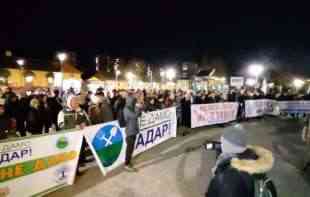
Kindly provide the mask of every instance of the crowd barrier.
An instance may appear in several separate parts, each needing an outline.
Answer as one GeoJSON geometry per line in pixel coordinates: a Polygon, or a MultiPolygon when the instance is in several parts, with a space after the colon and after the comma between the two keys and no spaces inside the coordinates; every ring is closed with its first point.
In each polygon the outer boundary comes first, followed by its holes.
{"type": "Polygon", "coordinates": [[[257,117],[265,115],[280,115],[281,113],[298,114],[302,114],[302,115],[310,113],[310,101],[301,100],[297,101],[279,101],[267,99],[261,99],[257,100],[247,100],[245,103],[245,112],[246,118],[257,117]]]}
{"type": "MultiPolygon", "coordinates": [[[[40,196],[44,194],[74,183],[83,136],[85,137],[100,169],[103,175],[125,163],[126,141],[126,135],[125,128],[120,128],[117,121],[87,127],[83,130],[67,131],[52,134],[4,141],[0,142],[0,196],[17,197],[40,196]]],[[[137,136],[133,155],[135,156],[169,139],[176,137],[177,131],[176,107],[165,109],[142,114],[139,120],[139,125],[140,131],[137,136]]],[[[239,103],[235,102],[226,102],[222,103],[191,105],[191,123],[193,128],[217,124],[221,124],[233,121],[237,119],[238,110],[240,110],[239,103]]],[[[247,100],[244,105],[245,117],[250,118],[266,115],[278,115],[282,112],[293,113],[310,113],[310,101],[278,101],[267,99],[261,99],[259,100],[247,100]]]]}
{"type": "Polygon", "coordinates": [[[297,114],[306,114],[310,113],[310,101],[278,101],[270,99],[259,99],[255,100],[246,100],[241,108],[238,102],[228,102],[209,104],[193,104],[191,107],[191,128],[195,128],[217,124],[222,124],[233,121],[237,119],[238,110],[241,110],[245,118],[251,118],[260,117],[265,115],[269,115],[278,116],[282,113],[297,114]]]}
{"type": "MultiPolygon", "coordinates": [[[[15,197],[20,197],[39,196],[72,184],[74,183],[82,141],[84,136],[104,176],[105,175],[125,162],[126,142],[126,137],[125,128],[120,128],[118,121],[114,121],[88,127],[82,130],[58,132],[59,133],[12,140],[0,143],[0,196],[15,197]]],[[[176,107],[165,109],[142,114],[139,120],[139,125],[140,131],[136,139],[134,151],[135,156],[171,138],[176,137],[177,128],[176,111],[176,107]]]]}
{"type": "Polygon", "coordinates": [[[239,104],[236,102],[222,102],[224,103],[204,104],[195,104],[191,106],[191,128],[193,128],[211,125],[217,124],[221,124],[229,122],[236,120],[238,111],[239,104]]]}
{"type": "Polygon", "coordinates": [[[47,192],[53,191],[66,185],[72,185],[74,181],[83,135],[82,131],[73,131],[41,136],[36,136],[28,138],[13,140],[0,143],[0,196],[19,197],[40,196],[47,192]]]}

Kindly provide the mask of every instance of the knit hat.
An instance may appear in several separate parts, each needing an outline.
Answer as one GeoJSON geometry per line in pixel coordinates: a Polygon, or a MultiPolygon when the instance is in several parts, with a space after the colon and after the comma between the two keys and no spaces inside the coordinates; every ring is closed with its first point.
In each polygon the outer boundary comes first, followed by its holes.
{"type": "Polygon", "coordinates": [[[221,138],[222,147],[222,151],[223,153],[227,153],[238,154],[243,152],[247,149],[246,146],[246,133],[242,126],[241,125],[237,125],[233,127],[225,130],[221,138]]]}

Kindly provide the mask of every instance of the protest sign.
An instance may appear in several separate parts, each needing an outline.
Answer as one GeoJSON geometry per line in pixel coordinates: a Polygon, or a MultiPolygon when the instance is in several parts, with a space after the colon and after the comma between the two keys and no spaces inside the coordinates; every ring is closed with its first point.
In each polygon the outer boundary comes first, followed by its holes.
{"type": "Polygon", "coordinates": [[[232,121],[236,120],[238,108],[238,103],[236,102],[224,102],[226,103],[205,104],[200,104],[192,105],[191,108],[191,127],[193,128],[210,125],[226,123],[232,121]]]}
{"type": "Polygon", "coordinates": [[[73,184],[76,172],[81,146],[83,136],[81,131],[75,131],[73,132],[65,132],[57,134],[36,137],[0,143],[0,196],[15,197],[26,197],[44,194],[64,186],[73,184]]]}
{"type": "MultiPolygon", "coordinates": [[[[103,174],[105,175],[112,170],[124,164],[125,160],[127,143],[126,145],[126,135],[125,128],[120,128],[117,121],[110,122],[88,127],[84,129],[84,135],[90,147],[103,174]]],[[[147,150],[171,138],[176,137],[177,122],[176,121],[176,111],[175,107],[165,109],[146,113],[143,113],[139,120],[139,132],[137,135],[133,154],[134,156],[147,150]]]]}

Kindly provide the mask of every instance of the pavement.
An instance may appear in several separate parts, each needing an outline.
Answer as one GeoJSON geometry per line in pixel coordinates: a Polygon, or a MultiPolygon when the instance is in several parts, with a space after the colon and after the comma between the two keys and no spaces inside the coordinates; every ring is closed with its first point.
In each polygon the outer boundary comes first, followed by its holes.
{"type": "MultiPolygon", "coordinates": [[[[72,186],[64,188],[48,195],[48,197],[126,197],[203,197],[210,181],[212,177],[211,170],[215,162],[215,153],[202,150],[201,145],[206,139],[218,139],[224,129],[229,129],[233,124],[222,127],[217,126],[211,127],[206,127],[192,130],[190,134],[184,137],[181,136],[166,142],[142,154],[134,162],[139,171],[138,173],[130,173],[125,171],[121,168],[116,170],[109,175],[104,177],[97,166],[90,168],[81,176],[77,177],[76,183],[72,186]]],[[[260,145],[273,151],[276,160],[275,165],[269,174],[275,184],[280,197],[310,197],[310,173],[304,174],[300,171],[306,158],[305,153],[310,151],[301,140],[301,136],[302,124],[296,120],[265,117],[241,123],[247,131],[248,139],[250,144],[260,145]]]]}

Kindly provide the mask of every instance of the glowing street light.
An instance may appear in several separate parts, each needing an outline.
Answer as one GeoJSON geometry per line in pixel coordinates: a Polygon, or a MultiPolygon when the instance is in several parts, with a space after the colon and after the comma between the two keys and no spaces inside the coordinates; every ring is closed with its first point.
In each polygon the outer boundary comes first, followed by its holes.
{"type": "Polygon", "coordinates": [[[50,76],[46,79],[48,80],[48,84],[53,84],[54,80],[54,78],[50,76]]]}
{"type": "Polygon", "coordinates": [[[129,82],[129,87],[132,88],[133,86],[133,80],[137,77],[131,72],[127,72],[126,77],[129,82]]]}
{"type": "Polygon", "coordinates": [[[176,73],[175,69],[171,68],[166,71],[166,75],[167,79],[171,81],[176,77],[176,73]]]}
{"type": "Polygon", "coordinates": [[[19,66],[22,67],[25,65],[25,60],[23,59],[19,59],[16,61],[19,66]]]}
{"type": "Polygon", "coordinates": [[[258,78],[264,71],[264,66],[260,64],[251,64],[248,69],[248,71],[250,75],[255,77],[258,78]]]}
{"type": "Polygon", "coordinates": [[[64,76],[64,70],[63,66],[64,62],[67,58],[67,54],[63,52],[60,53],[59,54],[58,52],[57,57],[60,62],[62,77],[61,84],[61,88],[63,91],[64,76]]]}
{"type": "Polygon", "coordinates": [[[304,86],[305,82],[303,80],[296,78],[297,79],[294,79],[293,84],[297,90],[298,89],[299,89],[304,86]]]}
{"type": "Polygon", "coordinates": [[[126,77],[129,81],[132,81],[135,77],[135,75],[131,72],[127,72],[126,77]]]}
{"type": "Polygon", "coordinates": [[[59,53],[57,55],[58,60],[62,63],[67,59],[67,54],[63,52],[59,53]]]}
{"type": "Polygon", "coordinates": [[[31,83],[32,82],[34,77],[32,76],[27,76],[26,75],[25,80],[27,83],[31,83]]]}

